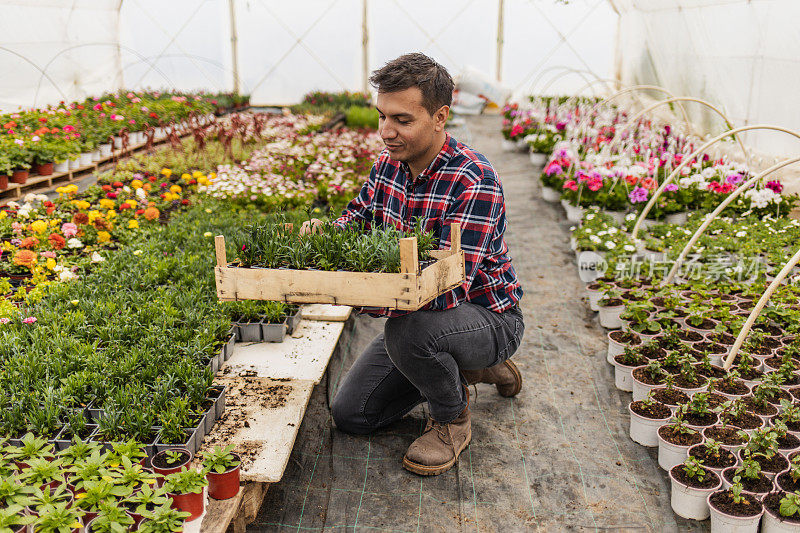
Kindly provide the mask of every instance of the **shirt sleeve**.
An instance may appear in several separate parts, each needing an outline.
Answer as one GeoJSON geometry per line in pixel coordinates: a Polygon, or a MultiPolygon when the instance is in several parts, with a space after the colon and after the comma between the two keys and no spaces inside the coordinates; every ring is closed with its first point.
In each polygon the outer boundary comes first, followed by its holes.
{"type": "Polygon", "coordinates": [[[372,166],[369,177],[362,187],[357,197],[350,201],[344,210],[341,216],[331,223],[336,227],[343,228],[353,222],[359,221],[365,223],[365,229],[369,229],[373,219],[373,213],[372,208],[377,178],[377,163],[372,166]]]}

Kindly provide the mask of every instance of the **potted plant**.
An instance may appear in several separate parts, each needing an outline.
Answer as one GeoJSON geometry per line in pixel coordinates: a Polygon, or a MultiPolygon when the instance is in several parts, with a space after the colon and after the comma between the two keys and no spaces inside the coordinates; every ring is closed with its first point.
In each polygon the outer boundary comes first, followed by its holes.
{"type": "Polygon", "coordinates": [[[741,484],[736,483],[728,489],[715,492],[708,496],[708,503],[710,510],[712,528],[716,531],[735,531],[744,533],[749,532],[756,533],[763,510],[761,502],[752,494],[743,493],[741,484]]]}
{"type": "Polygon", "coordinates": [[[62,504],[68,507],[72,505],[73,501],[73,494],[67,489],[65,485],[59,485],[55,488],[47,486],[40,488],[35,488],[32,493],[29,499],[28,510],[29,513],[37,516],[54,506],[62,504]]]}
{"type": "Polygon", "coordinates": [[[740,398],[736,400],[729,400],[720,405],[716,410],[719,414],[719,420],[724,423],[733,425],[742,429],[748,434],[752,434],[752,432],[764,425],[764,421],[759,416],[746,412],[746,406],[740,398]]]}
{"type": "Polygon", "coordinates": [[[28,460],[28,467],[20,471],[20,480],[34,487],[43,487],[48,486],[54,488],[64,482],[63,461],[58,458],[49,460],[41,457],[37,457],[28,460]]]}
{"type": "Polygon", "coordinates": [[[179,510],[190,513],[188,521],[194,520],[203,514],[204,506],[204,488],[208,483],[204,472],[189,468],[165,476],[164,489],[173,500],[173,507],[179,510]]]}
{"type": "Polygon", "coordinates": [[[687,425],[679,412],[674,418],[672,423],[661,426],[658,430],[658,438],[659,442],[658,459],[659,466],[668,472],[675,466],[682,463],[688,456],[688,449],[702,441],[701,434],[687,425]]]}
{"type": "Polygon", "coordinates": [[[633,348],[627,347],[622,354],[615,356],[613,362],[615,369],[615,384],[618,389],[629,392],[633,390],[632,372],[634,368],[644,365],[648,362],[644,357],[637,353],[633,348]]]}
{"type": "MultiPolygon", "coordinates": [[[[130,487],[123,485],[118,485],[111,481],[101,479],[90,481],[85,481],[83,484],[84,493],[77,499],[77,507],[84,511],[87,522],[95,518],[97,515],[103,502],[116,502],[128,496],[132,491],[130,487]]],[[[109,479],[109,476],[103,476],[109,479]]]]}
{"type": "Polygon", "coordinates": [[[239,478],[241,459],[239,455],[233,452],[234,446],[229,445],[224,448],[217,446],[210,452],[205,455],[203,462],[209,484],[209,497],[220,500],[232,498],[239,492],[239,478]]]}
{"type": "Polygon", "coordinates": [[[111,500],[100,502],[96,517],[87,523],[86,528],[86,533],[127,533],[134,524],[134,520],[123,506],[118,505],[117,501],[111,500]]]}
{"type": "Polygon", "coordinates": [[[19,468],[25,468],[29,465],[27,463],[30,459],[37,458],[53,459],[53,451],[53,445],[49,443],[46,439],[36,437],[33,433],[29,432],[22,437],[19,447],[11,447],[7,450],[6,455],[9,459],[14,460],[19,468]]]}
{"type": "Polygon", "coordinates": [[[17,477],[13,475],[0,476],[0,507],[15,505],[25,508],[31,504],[31,497],[33,493],[33,487],[20,483],[17,477]]]}
{"type": "Polygon", "coordinates": [[[625,307],[624,302],[621,298],[621,294],[619,290],[615,289],[608,289],[603,296],[598,302],[599,310],[599,317],[600,325],[607,329],[620,329],[623,325],[620,316],[625,307]]]}
{"type": "Polygon", "coordinates": [[[672,413],[669,407],[654,400],[651,393],[648,397],[641,401],[634,401],[629,404],[630,420],[630,428],[629,432],[632,440],[644,446],[653,447],[658,447],[658,438],[657,431],[659,427],[667,423],[671,417],[672,413]]]}
{"type": "Polygon", "coordinates": [[[673,467],[669,472],[671,483],[671,506],[675,513],[684,518],[698,520],[705,520],[709,515],[707,499],[710,494],[720,488],[721,481],[718,475],[709,469],[704,467],[701,460],[694,457],[688,457],[684,462],[673,467]]]}
{"type": "Polygon", "coordinates": [[[0,531],[12,533],[23,533],[27,531],[27,525],[32,523],[36,518],[35,516],[27,515],[21,506],[12,504],[4,508],[0,508],[0,531]]]}
{"type": "Polygon", "coordinates": [[[623,353],[626,347],[632,347],[640,345],[642,341],[639,335],[635,333],[619,330],[615,330],[608,332],[608,344],[607,359],[609,363],[613,364],[614,357],[623,353]]]}
{"type": "Polygon", "coordinates": [[[184,521],[191,516],[190,513],[181,511],[177,509],[172,508],[170,503],[166,503],[151,511],[145,511],[143,514],[143,519],[139,524],[138,531],[141,533],[174,533],[183,531],[184,521]]]}
{"type": "Polygon", "coordinates": [[[153,511],[160,506],[166,505],[168,506],[172,503],[164,490],[147,484],[142,486],[140,490],[131,494],[121,502],[131,514],[136,525],[142,520],[147,512],[153,511]]]}
{"type": "Polygon", "coordinates": [[[738,371],[734,370],[729,372],[726,376],[713,382],[714,390],[720,394],[732,400],[740,399],[746,396],[750,393],[750,388],[739,379],[738,371]]]}
{"type": "Polygon", "coordinates": [[[762,472],[759,463],[751,459],[747,458],[738,466],[726,468],[722,474],[723,488],[728,488],[732,485],[738,483],[742,484],[744,492],[756,495],[760,497],[774,489],[774,485],[770,479],[762,472]]]}
{"type": "Polygon", "coordinates": [[[754,430],[750,437],[749,442],[743,449],[739,451],[739,456],[742,461],[746,459],[752,459],[759,463],[762,471],[768,478],[773,479],[780,472],[789,467],[789,463],[788,459],[779,453],[779,443],[778,445],[779,432],[774,428],[763,428],[754,430]]]}
{"type": "Polygon", "coordinates": [[[151,462],[154,472],[159,475],[165,476],[179,471],[186,468],[193,458],[193,454],[188,450],[179,448],[174,448],[159,452],[154,456],[151,462]]]}
{"type": "Polygon", "coordinates": [[[689,449],[689,456],[697,458],[705,467],[721,476],[723,469],[737,465],[737,459],[733,452],[723,447],[721,442],[716,441],[709,437],[706,441],[689,449]]]}
{"type": "Polygon", "coordinates": [[[762,502],[764,509],[764,514],[762,520],[762,531],[765,533],[795,533],[800,531],[800,492],[792,492],[776,491],[769,494],[763,498],[762,502]]]}
{"type": "Polygon", "coordinates": [[[642,400],[648,395],[651,390],[664,384],[668,374],[663,368],[661,363],[657,360],[651,360],[648,364],[633,369],[632,374],[633,381],[632,394],[634,401],[642,400]]]}
{"type": "Polygon", "coordinates": [[[41,514],[32,524],[33,531],[44,533],[77,533],[81,532],[83,528],[83,524],[80,510],[74,507],[70,507],[67,502],[61,502],[46,507],[46,512],[42,512],[41,514]]]}
{"type": "Polygon", "coordinates": [[[790,459],[789,468],[785,471],[780,473],[775,479],[775,484],[782,490],[789,492],[795,492],[800,490],[800,455],[796,455],[790,459]]]}

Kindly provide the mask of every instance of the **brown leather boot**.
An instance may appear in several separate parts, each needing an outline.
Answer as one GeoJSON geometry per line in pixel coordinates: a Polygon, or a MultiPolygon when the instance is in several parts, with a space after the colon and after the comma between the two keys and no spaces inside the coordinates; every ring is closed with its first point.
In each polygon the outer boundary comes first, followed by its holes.
{"type": "Polygon", "coordinates": [[[459,417],[447,424],[441,424],[429,418],[424,433],[411,444],[403,459],[403,467],[408,470],[417,474],[429,476],[442,474],[451,468],[457,460],[459,455],[471,441],[471,421],[469,407],[466,407],[459,417]]]}
{"type": "Polygon", "coordinates": [[[507,360],[502,363],[488,368],[476,370],[460,370],[470,385],[478,383],[482,383],[495,384],[499,394],[504,397],[511,397],[517,395],[520,391],[522,387],[522,377],[520,372],[514,363],[510,360],[507,360]]]}

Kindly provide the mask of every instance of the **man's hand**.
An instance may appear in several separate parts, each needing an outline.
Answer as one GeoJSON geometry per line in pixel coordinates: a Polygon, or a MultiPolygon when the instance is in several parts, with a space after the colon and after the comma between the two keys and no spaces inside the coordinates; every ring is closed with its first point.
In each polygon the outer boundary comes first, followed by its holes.
{"type": "Polygon", "coordinates": [[[303,222],[299,234],[304,235],[312,233],[321,233],[321,228],[324,223],[321,219],[312,218],[311,220],[303,222]]]}

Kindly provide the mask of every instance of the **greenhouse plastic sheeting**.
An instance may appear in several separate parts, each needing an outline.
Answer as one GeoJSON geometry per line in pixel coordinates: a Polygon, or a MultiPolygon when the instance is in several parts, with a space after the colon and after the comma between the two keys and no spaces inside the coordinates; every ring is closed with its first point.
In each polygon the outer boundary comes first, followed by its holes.
{"type": "MultiPolygon", "coordinates": [[[[800,83],[800,34],[796,25],[800,17],[800,1],[787,0],[611,0],[620,13],[619,74],[624,84],[653,83],[667,87],[673,94],[698,96],[721,106],[735,125],[767,123],[800,130],[800,107],[793,105],[794,90],[800,83]]],[[[800,146],[800,142],[786,135],[753,132],[746,135],[746,142],[764,152],[775,154],[795,154],[800,146]]],[[[693,116],[704,116],[704,126],[719,130],[717,119],[698,107],[689,107],[693,116]]]]}
{"type": "Polygon", "coordinates": [[[88,94],[98,94],[121,86],[121,76],[118,68],[120,50],[118,46],[118,11],[120,0],[0,0],[0,109],[16,109],[81,98],[88,94]]]}

